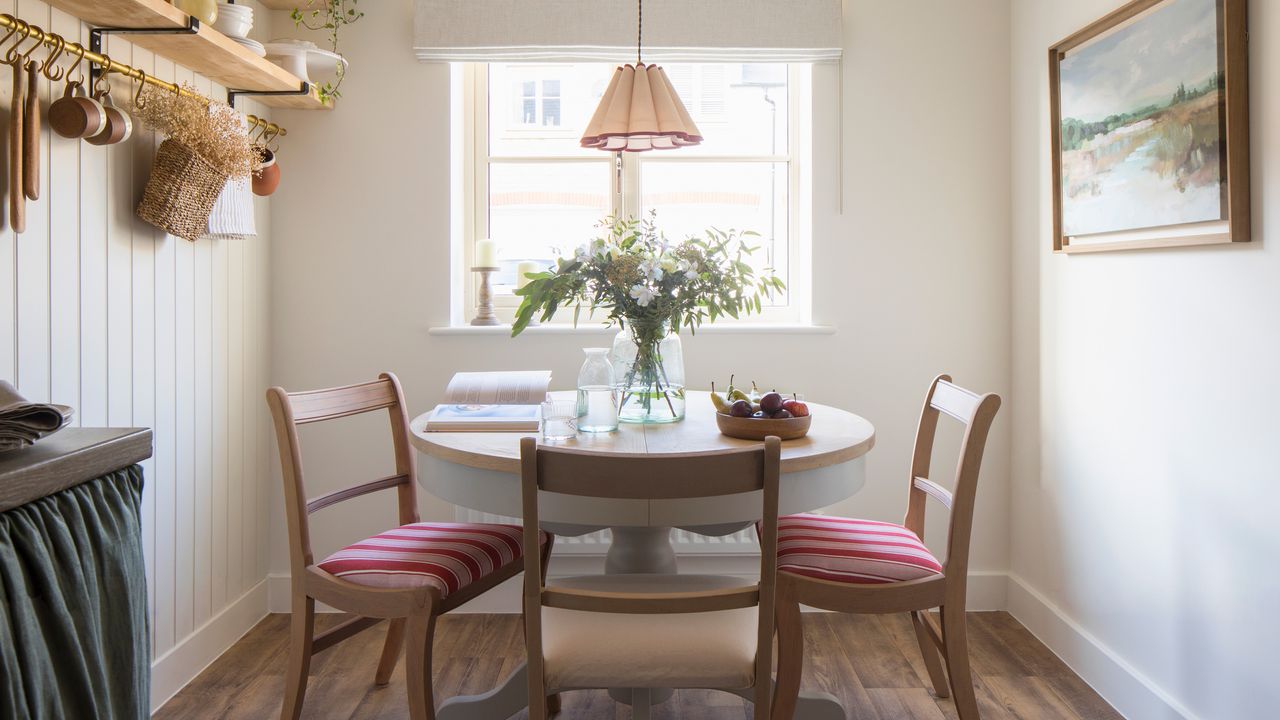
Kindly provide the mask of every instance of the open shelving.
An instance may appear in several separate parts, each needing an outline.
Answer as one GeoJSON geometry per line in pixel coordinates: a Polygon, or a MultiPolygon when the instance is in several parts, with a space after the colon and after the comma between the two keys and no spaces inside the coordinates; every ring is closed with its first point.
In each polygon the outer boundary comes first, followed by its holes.
{"type": "MultiPolygon", "coordinates": [[[[209,26],[201,24],[197,33],[153,34],[127,35],[130,42],[205,76],[231,90],[255,92],[282,92],[298,90],[302,87],[302,79],[261,57],[209,26]]],[[[190,17],[164,0],[48,0],[49,4],[95,26],[113,28],[184,30],[189,27],[190,17]]],[[[272,107],[319,110],[327,108],[314,88],[309,95],[256,95],[255,100],[272,107]]]]}

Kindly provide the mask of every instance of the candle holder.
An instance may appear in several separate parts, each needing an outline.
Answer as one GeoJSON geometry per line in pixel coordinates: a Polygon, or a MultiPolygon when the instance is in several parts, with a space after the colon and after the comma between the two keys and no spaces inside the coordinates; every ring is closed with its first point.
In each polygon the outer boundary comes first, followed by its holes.
{"type": "Polygon", "coordinates": [[[494,312],[492,298],[492,290],[489,276],[501,268],[494,266],[478,266],[470,269],[481,277],[478,292],[478,307],[476,317],[469,323],[474,326],[493,326],[501,324],[494,312]]]}

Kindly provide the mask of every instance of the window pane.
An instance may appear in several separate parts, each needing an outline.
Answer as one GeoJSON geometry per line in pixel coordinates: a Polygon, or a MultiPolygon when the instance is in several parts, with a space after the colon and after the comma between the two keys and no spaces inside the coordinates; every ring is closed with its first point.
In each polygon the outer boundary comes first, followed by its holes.
{"type": "Polygon", "coordinates": [[[492,163],[489,169],[489,237],[495,241],[502,270],[493,277],[499,292],[508,292],[515,281],[516,263],[522,260],[533,260],[549,267],[554,261],[595,235],[595,225],[610,212],[610,163],[604,159],[594,162],[527,163],[492,163]]]}
{"type": "MultiPolygon", "coordinates": [[[[674,162],[650,161],[641,164],[642,211],[656,210],[658,226],[674,241],[693,235],[701,237],[709,226],[724,230],[755,231],[760,237],[747,238],[747,243],[758,248],[748,262],[759,271],[772,267],[784,282],[788,281],[788,213],[787,200],[788,172],[786,163],[754,162],[674,162]]],[[[776,297],[773,304],[785,304],[785,299],[776,297]]]]}
{"type": "Polygon", "coordinates": [[[679,150],[683,154],[714,155],[787,155],[789,101],[787,65],[779,63],[717,64],[665,64],[666,72],[706,140],[700,145],[679,150]]]}
{"type": "Polygon", "coordinates": [[[489,66],[489,154],[494,157],[529,156],[598,158],[604,155],[600,150],[579,148],[578,141],[607,86],[614,66],[609,64],[513,64],[493,63],[489,66]]]}

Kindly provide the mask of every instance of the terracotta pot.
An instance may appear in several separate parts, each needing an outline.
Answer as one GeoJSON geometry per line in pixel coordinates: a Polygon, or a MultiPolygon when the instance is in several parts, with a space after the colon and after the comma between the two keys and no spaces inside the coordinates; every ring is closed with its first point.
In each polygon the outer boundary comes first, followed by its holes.
{"type": "Polygon", "coordinates": [[[281,170],[274,153],[270,150],[264,148],[260,152],[262,160],[262,166],[252,174],[252,192],[259,196],[270,196],[277,190],[281,177],[281,170]]]}

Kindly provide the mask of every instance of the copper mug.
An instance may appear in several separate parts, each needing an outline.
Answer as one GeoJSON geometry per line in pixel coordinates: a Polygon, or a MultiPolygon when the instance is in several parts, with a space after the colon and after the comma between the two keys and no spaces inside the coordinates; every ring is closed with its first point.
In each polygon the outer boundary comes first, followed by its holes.
{"type": "Polygon", "coordinates": [[[68,82],[63,96],[51,103],[48,114],[48,123],[60,136],[73,139],[86,138],[99,134],[108,123],[107,111],[99,101],[87,95],[81,82],[68,82]]]}
{"type": "Polygon", "coordinates": [[[106,119],[105,126],[97,133],[85,139],[91,144],[100,146],[117,144],[126,140],[132,135],[133,124],[130,116],[116,107],[110,98],[110,88],[97,92],[95,98],[103,108],[106,119]]]}

